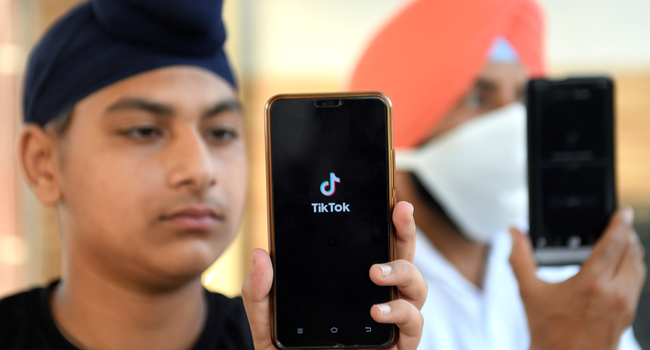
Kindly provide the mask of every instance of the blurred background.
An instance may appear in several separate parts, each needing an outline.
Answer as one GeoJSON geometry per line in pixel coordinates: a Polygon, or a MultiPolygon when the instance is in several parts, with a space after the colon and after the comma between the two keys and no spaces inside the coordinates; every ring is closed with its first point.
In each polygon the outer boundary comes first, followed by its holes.
{"type": "MultiPolygon", "coordinates": [[[[267,230],[263,122],[263,108],[267,99],[276,93],[332,91],[344,89],[356,62],[373,34],[410,0],[226,0],[224,17],[229,33],[226,49],[237,74],[246,117],[251,171],[247,210],[237,239],[229,249],[203,276],[204,283],[210,289],[232,296],[237,295],[250,266],[249,252],[256,247],[267,248],[267,230]]],[[[648,252],[650,244],[650,0],[540,0],[547,17],[547,58],[552,76],[586,73],[607,73],[614,77],[616,85],[617,118],[616,125],[617,155],[617,178],[620,204],[633,206],[636,212],[635,226],[648,252]]],[[[27,54],[34,43],[53,22],[79,0],[0,0],[0,297],[34,285],[42,285],[60,276],[61,251],[56,211],[39,205],[21,179],[15,159],[15,135],[21,124],[19,94],[27,54]]],[[[647,282],[634,326],[638,341],[645,348],[650,349],[650,288],[647,282]]]]}

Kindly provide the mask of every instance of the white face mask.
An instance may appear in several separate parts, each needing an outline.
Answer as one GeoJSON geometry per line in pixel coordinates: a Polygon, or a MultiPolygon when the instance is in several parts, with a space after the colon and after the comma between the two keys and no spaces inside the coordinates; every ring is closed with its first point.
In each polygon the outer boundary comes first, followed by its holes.
{"type": "Polygon", "coordinates": [[[514,103],[497,110],[492,111],[463,124],[417,149],[396,151],[396,166],[398,170],[408,171],[416,175],[423,185],[439,203],[465,236],[480,243],[489,243],[495,235],[521,220],[527,214],[528,198],[526,172],[526,109],[521,103],[514,103]]]}

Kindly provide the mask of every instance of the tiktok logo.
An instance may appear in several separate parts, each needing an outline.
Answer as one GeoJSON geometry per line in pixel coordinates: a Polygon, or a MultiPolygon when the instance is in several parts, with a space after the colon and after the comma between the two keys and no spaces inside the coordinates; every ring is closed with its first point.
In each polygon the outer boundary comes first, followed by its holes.
{"type": "MultiPolygon", "coordinates": [[[[313,209],[313,213],[331,213],[350,212],[350,205],[344,202],[342,204],[334,203],[311,203],[313,209]]],[[[323,195],[328,196],[332,196],[336,189],[335,184],[341,182],[340,178],[336,177],[336,175],[331,171],[329,181],[325,181],[321,184],[320,189],[323,195]]]]}
{"type": "Polygon", "coordinates": [[[340,178],[336,177],[336,176],[332,171],[330,174],[330,179],[329,181],[325,181],[321,184],[320,189],[324,196],[332,196],[335,192],[336,188],[335,187],[335,183],[341,183],[340,178]],[[328,187],[330,188],[326,190],[327,186],[328,187]]]}

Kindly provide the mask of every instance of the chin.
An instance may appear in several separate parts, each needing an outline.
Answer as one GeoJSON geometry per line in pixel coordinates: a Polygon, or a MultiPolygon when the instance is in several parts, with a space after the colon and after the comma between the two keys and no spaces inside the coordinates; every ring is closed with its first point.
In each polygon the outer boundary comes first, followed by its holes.
{"type": "Polygon", "coordinates": [[[208,242],[201,240],[194,240],[175,244],[172,250],[165,253],[160,267],[163,273],[168,275],[169,277],[190,280],[199,277],[204,271],[215,262],[227,247],[226,243],[216,247],[208,242]]]}

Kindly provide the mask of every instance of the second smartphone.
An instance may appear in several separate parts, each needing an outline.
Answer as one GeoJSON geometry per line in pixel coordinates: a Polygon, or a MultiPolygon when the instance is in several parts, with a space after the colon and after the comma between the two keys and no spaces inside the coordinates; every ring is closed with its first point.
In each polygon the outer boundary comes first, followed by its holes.
{"type": "Polygon", "coordinates": [[[379,324],[372,319],[370,313],[372,305],[395,300],[395,288],[377,286],[368,278],[371,265],[394,260],[394,235],[391,214],[395,201],[391,107],[390,100],[379,92],[311,95],[280,95],[269,99],[265,111],[270,249],[274,270],[274,281],[271,293],[272,321],[272,335],[275,345],[280,349],[382,348],[391,346],[397,338],[397,328],[391,324],[379,324]]]}
{"type": "Polygon", "coordinates": [[[607,77],[584,77],[560,80],[534,79],[527,86],[528,121],[528,145],[530,217],[530,235],[535,248],[535,254],[539,264],[550,265],[582,263],[590,256],[594,244],[604,231],[609,220],[616,208],[614,153],[614,115],[613,82],[607,77]]]}

